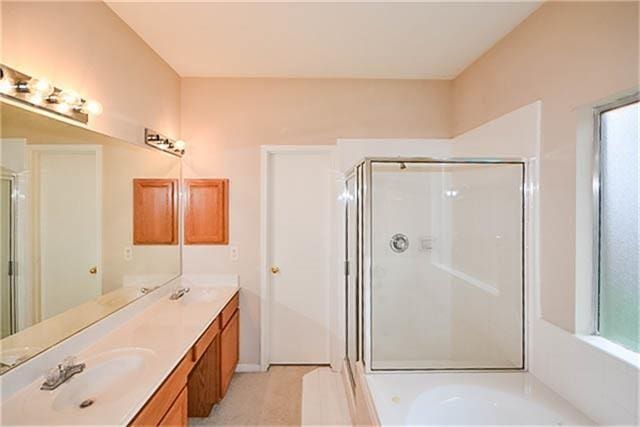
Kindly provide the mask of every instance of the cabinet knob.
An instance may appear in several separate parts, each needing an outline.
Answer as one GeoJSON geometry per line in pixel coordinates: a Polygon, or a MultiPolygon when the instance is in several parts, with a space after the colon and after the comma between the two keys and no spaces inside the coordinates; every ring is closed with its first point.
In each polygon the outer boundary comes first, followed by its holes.
{"type": "Polygon", "coordinates": [[[93,275],[97,274],[97,270],[98,271],[96,266],[94,266],[89,269],[89,273],[93,275]]]}
{"type": "Polygon", "coordinates": [[[271,267],[271,271],[274,275],[275,274],[279,273],[280,269],[278,266],[273,266],[271,267]]]}

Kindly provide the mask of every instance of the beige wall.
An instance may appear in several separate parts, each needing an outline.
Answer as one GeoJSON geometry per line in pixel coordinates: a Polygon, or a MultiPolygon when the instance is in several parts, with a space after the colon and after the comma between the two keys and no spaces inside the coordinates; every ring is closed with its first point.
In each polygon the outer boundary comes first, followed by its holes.
{"type": "Polygon", "coordinates": [[[540,175],[540,229],[541,233],[540,270],[542,314],[544,318],[570,331],[574,329],[576,210],[576,148],[577,110],[603,98],[638,85],[638,2],[617,3],[613,2],[598,3],[553,2],[545,4],[453,81],[453,130],[456,135],[533,101],[542,99],[542,122],[540,175]]]}
{"type": "Polygon", "coordinates": [[[91,119],[89,125],[91,129],[131,142],[143,142],[143,127],[151,127],[175,138],[179,137],[180,80],[178,75],[113,12],[102,1],[72,2],[10,2],[2,1],[0,5],[2,52],[1,62],[31,75],[48,79],[61,88],[72,89],[86,97],[96,99],[103,104],[104,112],[101,116],[91,119]]]}
{"type": "Polygon", "coordinates": [[[396,137],[400,138],[447,137],[451,135],[450,81],[261,79],[221,79],[187,78],[182,81],[182,132],[189,145],[184,162],[184,176],[228,177],[230,181],[230,244],[239,247],[239,261],[229,261],[228,246],[186,246],[184,250],[184,273],[237,273],[241,276],[243,317],[241,336],[241,363],[259,363],[260,310],[259,305],[260,145],[279,144],[335,144],[338,138],[361,137],[396,137]]]}

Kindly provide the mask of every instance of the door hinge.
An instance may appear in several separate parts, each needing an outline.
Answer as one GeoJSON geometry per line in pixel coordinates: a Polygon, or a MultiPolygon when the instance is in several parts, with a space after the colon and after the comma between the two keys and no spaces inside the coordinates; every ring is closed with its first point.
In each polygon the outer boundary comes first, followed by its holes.
{"type": "Polygon", "coordinates": [[[350,275],[350,265],[349,261],[345,261],[344,264],[344,271],[346,276],[350,275]]]}
{"type": "Polygon", "coordinates": [[[8,261],[8,274],[9,276],[13,276],[14,274],[14,261],[8,261]]]}

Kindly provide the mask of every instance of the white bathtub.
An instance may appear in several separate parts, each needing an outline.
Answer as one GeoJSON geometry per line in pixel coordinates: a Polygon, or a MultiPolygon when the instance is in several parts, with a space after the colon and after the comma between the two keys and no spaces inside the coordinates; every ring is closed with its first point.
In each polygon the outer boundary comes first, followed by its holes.
{"type": "Polygon", "coordinates": [[[528,373],[392,373],[366,375],[367,383],[370,390],[379,420],[382,425],[581,425],[592,425],[592,421],[528,373]]]}

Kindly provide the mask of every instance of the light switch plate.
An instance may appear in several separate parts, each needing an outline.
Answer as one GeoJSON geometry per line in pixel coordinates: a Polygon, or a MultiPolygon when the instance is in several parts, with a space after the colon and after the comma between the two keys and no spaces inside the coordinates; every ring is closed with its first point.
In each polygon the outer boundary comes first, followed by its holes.
{"type": "Polygon", "coordinates": [[[125,261],[131,261],[133,256],[132,250],[132,246],[128,246],[124,248],[124,257],[125,261]]]}

